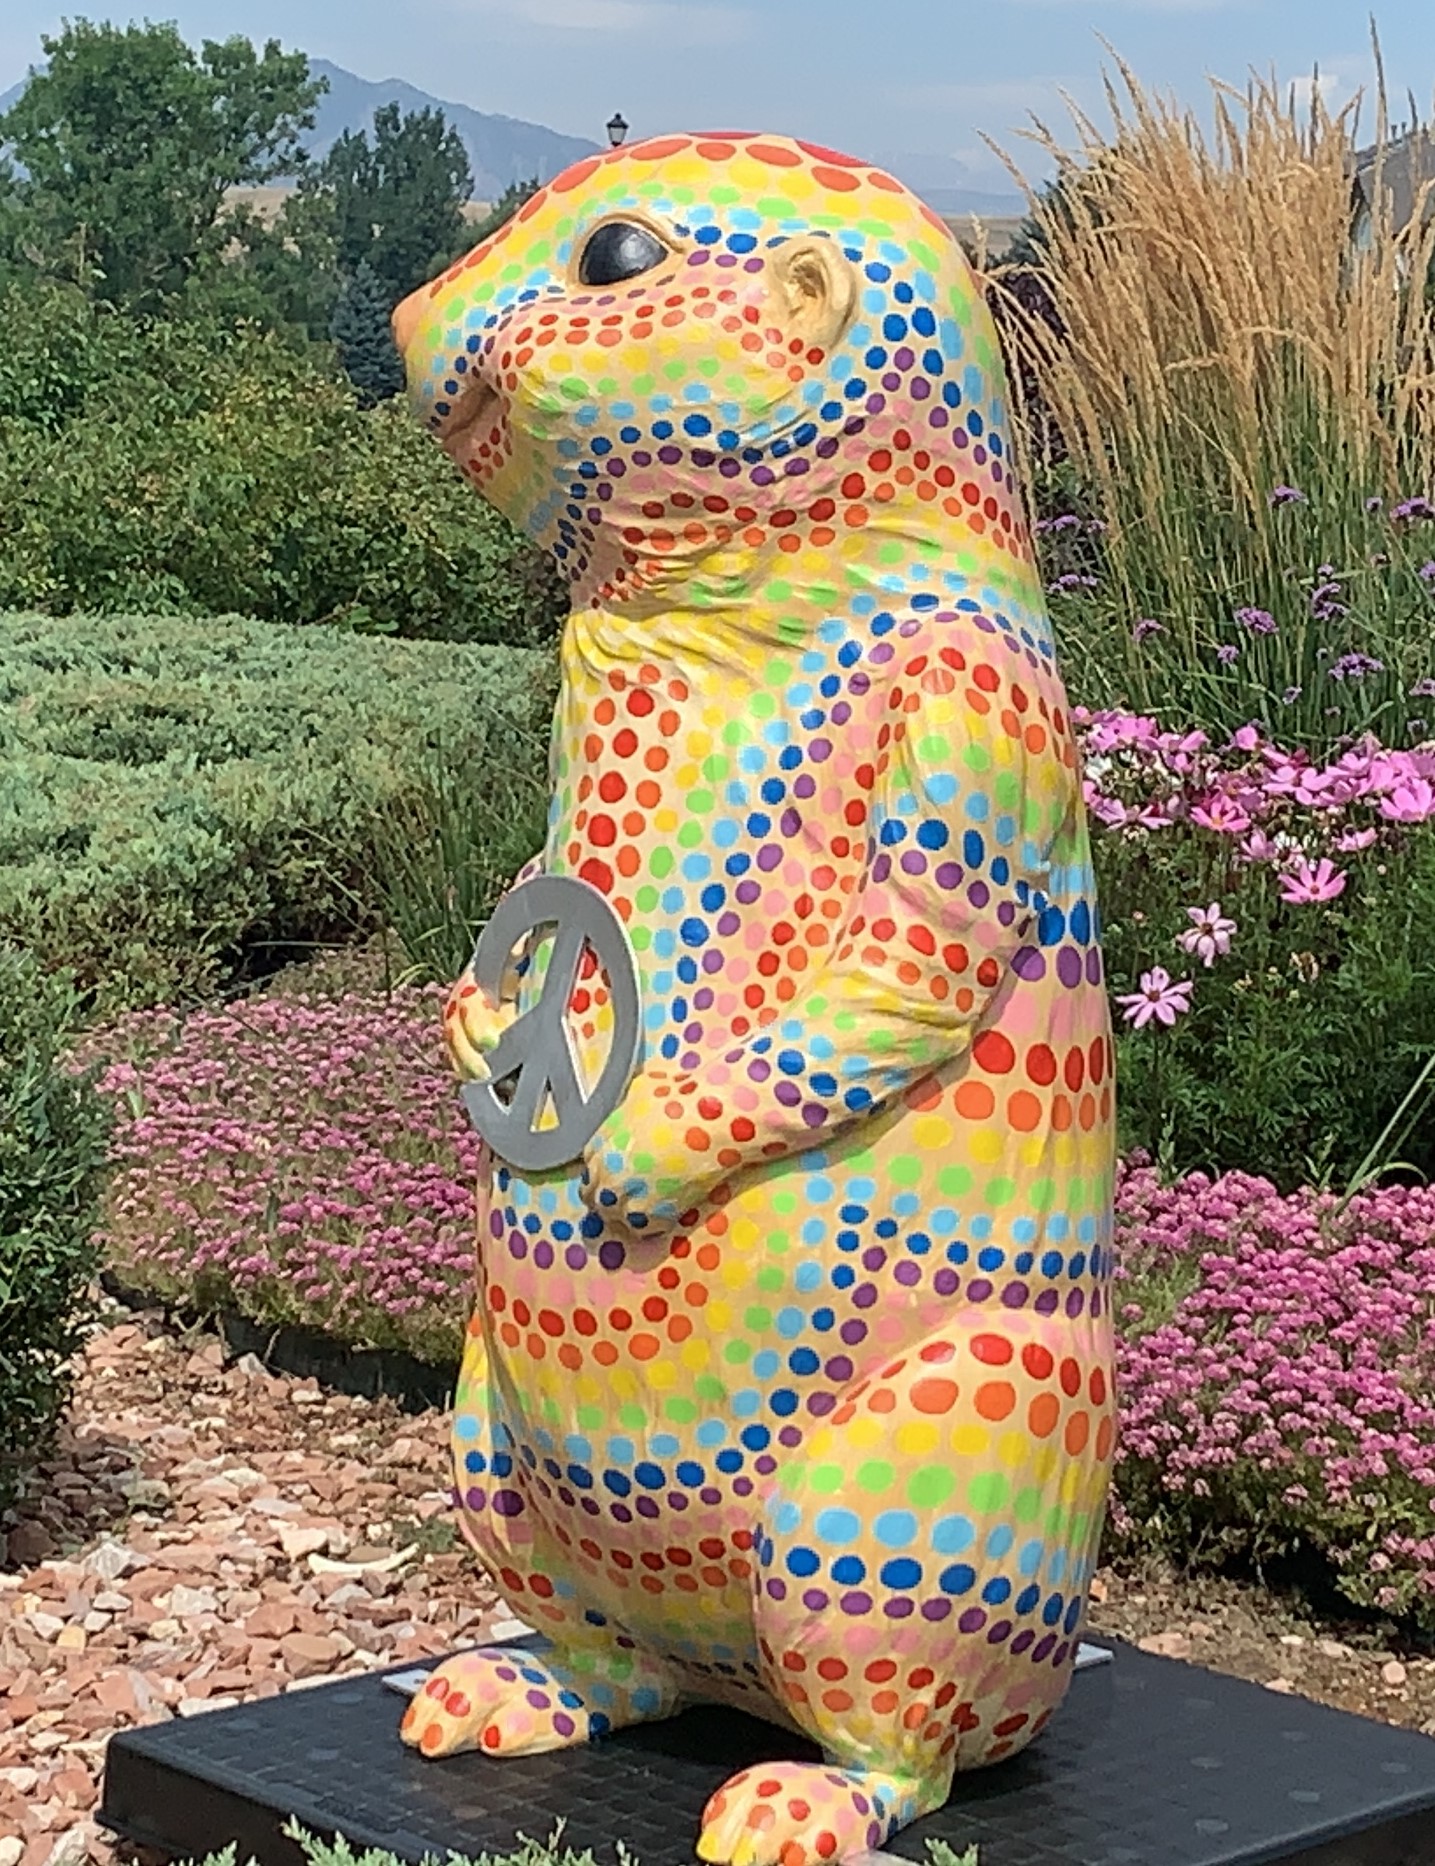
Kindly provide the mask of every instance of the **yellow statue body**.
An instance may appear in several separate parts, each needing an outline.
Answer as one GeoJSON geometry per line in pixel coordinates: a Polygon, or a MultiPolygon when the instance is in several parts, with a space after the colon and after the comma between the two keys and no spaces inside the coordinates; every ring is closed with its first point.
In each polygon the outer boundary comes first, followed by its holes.
{"type": "MultiPolygon", "coordinates": [[[[730,1780],[708,1806],[698,1851],[707,1861],[798,1866],[863,1850],[946,1798],[954,1771],[990,1763],[1030,1742],[1066,1693],[1098,1542],[1111,1456],[1112,1055],[1075,747],[1013,469],[997,344],[977,284],[949,231],[896,181],[846,157],[776,137],[673,136],[580,162],[395,316],[414,395],[437,435],[483,495],[553,550],[572,578],[544,872],[587,879],[624,919],[642,975],[645,1054],[623,1101],[573,1168],[528,1176],[495,1161],[480,1191],[480,1276],[456,1411],[455,1450],[466,1531],[513,1605],[552,1641],[542,1655],[483,1649],[446,1661],[406,1716],[405,1738],[425,1751],[537,1752],[708,1698],[744,1707],[818,1741],[828,1762],[767,1764],[730,1780]]],[[[512,1012],[463,979],[448,1006],[449,1044],[471,1078],[512,1012]]],[[[569,1007],[578,1048],[595,1071],[610,1035],[602,977],[581,980],[569,1007]]]]}

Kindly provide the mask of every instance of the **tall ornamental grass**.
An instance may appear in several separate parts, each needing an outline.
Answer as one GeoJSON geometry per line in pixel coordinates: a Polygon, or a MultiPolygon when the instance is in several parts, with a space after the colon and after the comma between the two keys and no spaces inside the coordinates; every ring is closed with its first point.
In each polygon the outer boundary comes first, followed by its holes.
{"type": "MultiPolygon", "coordinates": [[[[1059,431],[1069,508],[1046,533],[1053,603],[1071,662],[1084,668],[1081,698],[1231,730],[1256,717],[1287,742],[1316,746],[1375,726],[1387,743],[1402,741],[1414,690],[1435,673],[1435,507],[1435,302],[1428,291],[1435,237],[1426,189],[1402,226],[1383,158],[1369,181],[1369,222],[1354,213],[1353,183],[1360,128],[1354,109],[1305,108],[1262,81],[1241,93],[1215,83],[1209,131],[1190,110],[1149,93],[1120,62],[1106,89],[1114,130],[1108,138],[1074,108],[1074,149],[1039,124],[1031,135],[1056,171],[1056,184],[1032,201],[1038,279],[1050,313],[1033,315],[995,280],[1018,366],[1012,374],[1043,406],[1027,433],[1059,431]]],[[[1382,97],[1374,133],[1383,148],[1388,129],[1382,97]]]]}

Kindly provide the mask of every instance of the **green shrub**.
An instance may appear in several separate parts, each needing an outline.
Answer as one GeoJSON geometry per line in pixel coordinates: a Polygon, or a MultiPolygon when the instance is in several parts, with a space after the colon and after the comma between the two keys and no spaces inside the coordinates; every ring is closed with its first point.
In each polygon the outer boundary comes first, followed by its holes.
{"type": "MultiPolygon", "coordinates": [[[[474,1859],[450,1854],[445,1866],[596,1866],[591,1849],[578,1853],[561,1843],[561,1827],[546,1844],[515,1836],[519,1844],[513,1855],[497,1856],[483,1854],[474,1859]]],[[[292,1822],[284,1832],[302,1845],[309,1866],[403,1866],[396,1856],[382,1849],[369,1849],[357,1854],[341,1836],[329,1841],[318,1839],[292,1822]]],[[[943,1842],[928,1841],[927,1849],[930,1866],[979,1866],[979,1852],[974,1846],[959,1856],[943,1842]]],[[[201,1866],[235,1866],[236,1852],[232,1846],[224,1852],[210,1855],[201,1866]]],[[[620,1840],[616,1848],[618,1866],[639,1866],[620,1840]]]]}
{"type": "Polygon", "coordinates": [[[52,964],[69,967],[100,1009],[190,997],[270,966],[277,951],[338,939],[376,925],[379,903],[374,857],[376,830],[390,812],[411,813],[437,763],[476,797],[541,762],[554,683],[549,655],[531,651],[368,639],[337,631],[296,631],[237,619],[0,617],[0,938],[30,947],[52,964]]]}
{"type": "Polygon", "coordinates": [[[11,1501],[23,1466],[45,1443],[67,1396],[67,1362],[79,1344],[88,1286],[96,1265],[91,1239],[96,1220],[109,1113],[89,1074],[76,1074],[61,1066],[61,1049],[75,1008],[68,982],[42,971],[31,956],[0,945],[0,1510],[11,1501]]]}
{"type": "Polygon", "coordinates": [[[200,313],[149,323],[99,312],[64,291],[0,293],[0,552],[0,609],[249,616],[288,623],[340,622],[361,630],[461,641],[531,645],[552,638],[566,608],[564,588],[549,561],[474,494],[399,402],[363,410],[328,353],[200,313]]]}

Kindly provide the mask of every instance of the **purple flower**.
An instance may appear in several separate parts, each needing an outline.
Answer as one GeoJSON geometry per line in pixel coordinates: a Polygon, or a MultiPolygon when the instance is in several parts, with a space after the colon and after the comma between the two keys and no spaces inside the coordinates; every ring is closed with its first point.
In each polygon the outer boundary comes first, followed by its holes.
{"type": "Polygon", "coordinates": [[[1276,632],[1276,623],[1272,615],[1266,610],[1256,607],[1247,606],[1237,609],[1234,613],[1234,620],[1254,634],[1267,635],[1276,632]]]}
{"type": "Polygon", "coordinates": [[[1164,626],[1152,618],[1142,618],[1137,620],[1132,629],[1132,637],[1134,642],[1140,644],[1156,633],[1164,632],[1164,626]]]}
{"type": "Polygon", "coordinates": [[[1392,507],[1389,515],[1393,522],[1415,522],[1435,519],[1435,505],[1427,498],[1417,494],[1392,507]]]}
{"type": "Polygon", "coordinates": [[[1359,651],[1352,651],[1342,656],[1334,662],[1329,670],[1330,678],[1338,681],[1361,680],[1384,671],[1384,663],[1359,651]]]}
{"type": "Polygon", "coordinates": [[[1093,576],[1080,574],[1072,572],[1059,576],[1047,585],[1047,593],[1052,595],[1085,592],[1099,587],[1099,579],[1093,576]]]}
{"type": "Polygon", "coordinates": [[[1306,495],[1297,488],[1287,485],[1281,485],[1274,488],[1268,497],[1272,508],[1306,503],[1306,495]]]}
{"type": "Polygon", "coordinates": [[[1228,666],[1234,663],[1239,657],[1240,651],[1238,644],[1220,644],[1216,650],[1216,658],[1221,665],[1228,666]]]}
{"type": "Polygon", "coordinates": [[[1435,678],[1423,677],[1413,684],[1409,690],[1410,696],[1427,697],[1435,697],[1435,678]]]}

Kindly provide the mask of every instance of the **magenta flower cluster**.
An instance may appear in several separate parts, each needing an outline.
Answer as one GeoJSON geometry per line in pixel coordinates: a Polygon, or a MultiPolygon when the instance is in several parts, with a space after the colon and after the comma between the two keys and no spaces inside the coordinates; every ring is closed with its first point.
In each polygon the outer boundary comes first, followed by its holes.
{"type": "Polygon", "coordinates": [[[443,1359],[458,1352],[472,1291],[478,1142],[463,1113],[441,1041],[442,992],[402,988],[383,997],[258,998],[227,1008],[140,1013],[106,1034],[107,1053],[131,1058],[110,1064],[102,1084],[115,1097],[118,1119],[104,1243],[115,1269],[161,1294],[235,1305],[260,1319],[313,1325],[352,1343],[402,1347],[443,1359]]]}
{"type": "Polygon", "coordinates": [[[1362,851],[1401,827],[1422,824],[1435,815],[1435,746],[1388,750],[1371,737],[1344,747],[1323,764],[1302,749],[1285,749],[1268,739],[1255,724],[1244,726],[1221,745],[1203,731],[1163,730],[1154,719],[1123,711],[1092,712],[1080,707],[1073,710],[1084,753],[1086,800],[1093,819],[1110,830],[1154,831],[1183,823],[1230,840],[1242,861],[1272,864],[1286,872],[1362,851]]]}
{"type": "Polygon", "coordinates": [[[1346,1201],[1312,1190],[1282,1198],[1268,1182],[1241,1174],[1195,1175],[1164,1185],[1150,1165],[1136,1158],[1120,1173],[1117,1198],[1121,1427],[1116,1528],[1137,1537],[1180,1523],[1179,1537],[1238,1535],[1268,1550],[1302,1541],[1320,1549],[1335,1565],[1341,1588],[1356,1602],[1411,1616],[1435,1629],[1435,1188],[1369,1190],[1346,1201]]]}

